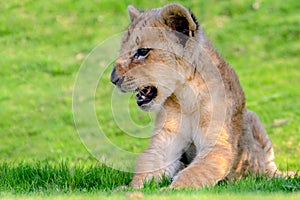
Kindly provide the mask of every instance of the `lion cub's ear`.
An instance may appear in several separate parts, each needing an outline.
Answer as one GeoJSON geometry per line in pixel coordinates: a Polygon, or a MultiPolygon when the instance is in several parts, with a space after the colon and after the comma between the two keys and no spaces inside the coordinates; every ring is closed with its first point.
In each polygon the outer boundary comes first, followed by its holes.
{"type": "Polygon", "coordinates": [[[135,21],[133,20],[136,19],[141,13],[142,12],[138,10],[138,9],[131,5],[128,6],[128,11],[131,22],[135,21]]]}
{"type": "Polygon", "coordinates": [[[194,36],[194,32],[198,29],[198,24],[195,18],[191,12],[187,9],[179,4],[173,3],[174,4],[169,4],[163,7],[161,11],[161,15],[165,23],[174,30],[182,33],[188,36],[194,36]]]}

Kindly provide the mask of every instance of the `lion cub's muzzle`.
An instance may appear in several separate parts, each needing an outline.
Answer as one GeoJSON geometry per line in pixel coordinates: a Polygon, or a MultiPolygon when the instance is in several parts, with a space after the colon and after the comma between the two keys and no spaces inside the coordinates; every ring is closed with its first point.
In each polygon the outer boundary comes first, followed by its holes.
{"type": "MultiPolygon", "coordinates": [[[[138,106],[142,106],[142,105],[150,103],[152,100],[156,98],[158,92],[156,87],[152,86],[145,86],[147,87],[137,88],[136,87],[135,91],[138,92],[135,97],[138,106]]],[[[116,72],[116,69],[114,68],[111,74],[110,81],[114,84],[123,92],[128,92],[125,90],[123,90],[121,86],[124,81],[124,77],[119,77],[116,72]]]]}
{"type": "Polygon", "coordinates": [[[139,89],[137,95],[135,97],[137,101],[138,106],[142,106],[142,105],[150,103],[157,95],[157,88],[153,86],[149,86],[145,87],[141,89],[139,89]]]}
{"type": "Polygon", "coordinates": [[[122,83],[124,79],[124,78],[119,77],[116,72],[116,70],[117,69],[113,68],[113,71],[112,71],[110,79],[112,83],[118,86],[120,86],[122,83]]]}

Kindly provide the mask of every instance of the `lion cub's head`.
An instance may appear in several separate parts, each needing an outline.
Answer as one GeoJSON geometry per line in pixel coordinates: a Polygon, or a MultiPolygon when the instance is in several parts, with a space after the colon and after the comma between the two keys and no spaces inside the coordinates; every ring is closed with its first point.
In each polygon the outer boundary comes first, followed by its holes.
{"type": "Polygon", "coordinates": [[[122,92],[137,92],[136,98],[138,106],[142,109],[147,111],[157,109],[164,103],[167,98],[175,92],[178,88],[182,86],[191,75],[194,70],[192,66],[192,59],[195,48],[192,41],[197,41],[198,23],[190,11],[178,4],[169,4],[164,7],[141,12],[132,6],[127,7],[131,21],[131,23],[124,34],[121,46],[120,54],[115,63],[111,76],[111,80],[122,92]]]}

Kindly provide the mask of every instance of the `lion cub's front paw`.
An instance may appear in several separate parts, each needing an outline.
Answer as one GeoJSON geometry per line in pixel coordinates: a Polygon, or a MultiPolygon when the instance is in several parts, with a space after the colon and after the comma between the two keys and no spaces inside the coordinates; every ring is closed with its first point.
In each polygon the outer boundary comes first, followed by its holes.
{"type": "Polygon", "coordinates": [[[130,186],[131,187],[135,189],[142,189],[144,185],[143,181],[141,180],[140,180],[135,179],[131,181],[130,186]]]}
{"type": "Polygon", "coordinates": [[[170,186],[171,189],[178,189],[187,188],[191,187],[192,184],[190,179],[189,181],[188,178],[179,177],[175,177],[173,181],[170,186]]]}
{"type": "Polygon", "coordinates": [[[189,173],[189,171],[185,171],[180,173],[176,176],[175,176],[173,181],[170,186],[170,188],[175,189],[189,188],[193,189],[196,188],[200,188],[206,185],[206,179],[198,176],[193,173],[189,173]]]}

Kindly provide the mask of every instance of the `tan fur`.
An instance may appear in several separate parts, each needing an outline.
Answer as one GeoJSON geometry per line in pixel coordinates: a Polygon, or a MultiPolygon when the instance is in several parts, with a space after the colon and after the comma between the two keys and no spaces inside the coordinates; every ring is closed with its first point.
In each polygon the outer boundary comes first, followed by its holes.
{"type": "Polygon", "coordinates": [[[140,106],[145,111],[157,111],[156,125],[150,145],[139,157],[133,179],[130,185],[138,188],[142,187],[144,182],[151,179],[160,180],[163,174],[173,178],[171,188],[195,187],[194,188],[212,185],[223,179],[236,179],[250,174],[259,175],[265,174],[269,176],[276,174],[277,168],[274,162],[274,155],[271,141],[256,114],[245,108],[245,97],[238,78],[234,71],[216,51],[197,24],[187,9],[177,4],[169,4],[162,8],[141,12],[132,6],[129,7],[131,22],[124,35],[121,48],[120,55],[115,64],[116,74],[124,80],[119,86],[124,92],[133,92],[138,88],[153,85],[158,88],[158,95],[150,104],[140,106]],[[186,38],[179,38],[172,29],[177,17],[185,18],[189,29],[185,31],[186,38]],[[139,60],[133,58],[134,52],[140,48],[148,48],[152,49],[147,57],[139,60]],[[181,159],[184,152],[188,162],[184,163],[181,159]]]}

